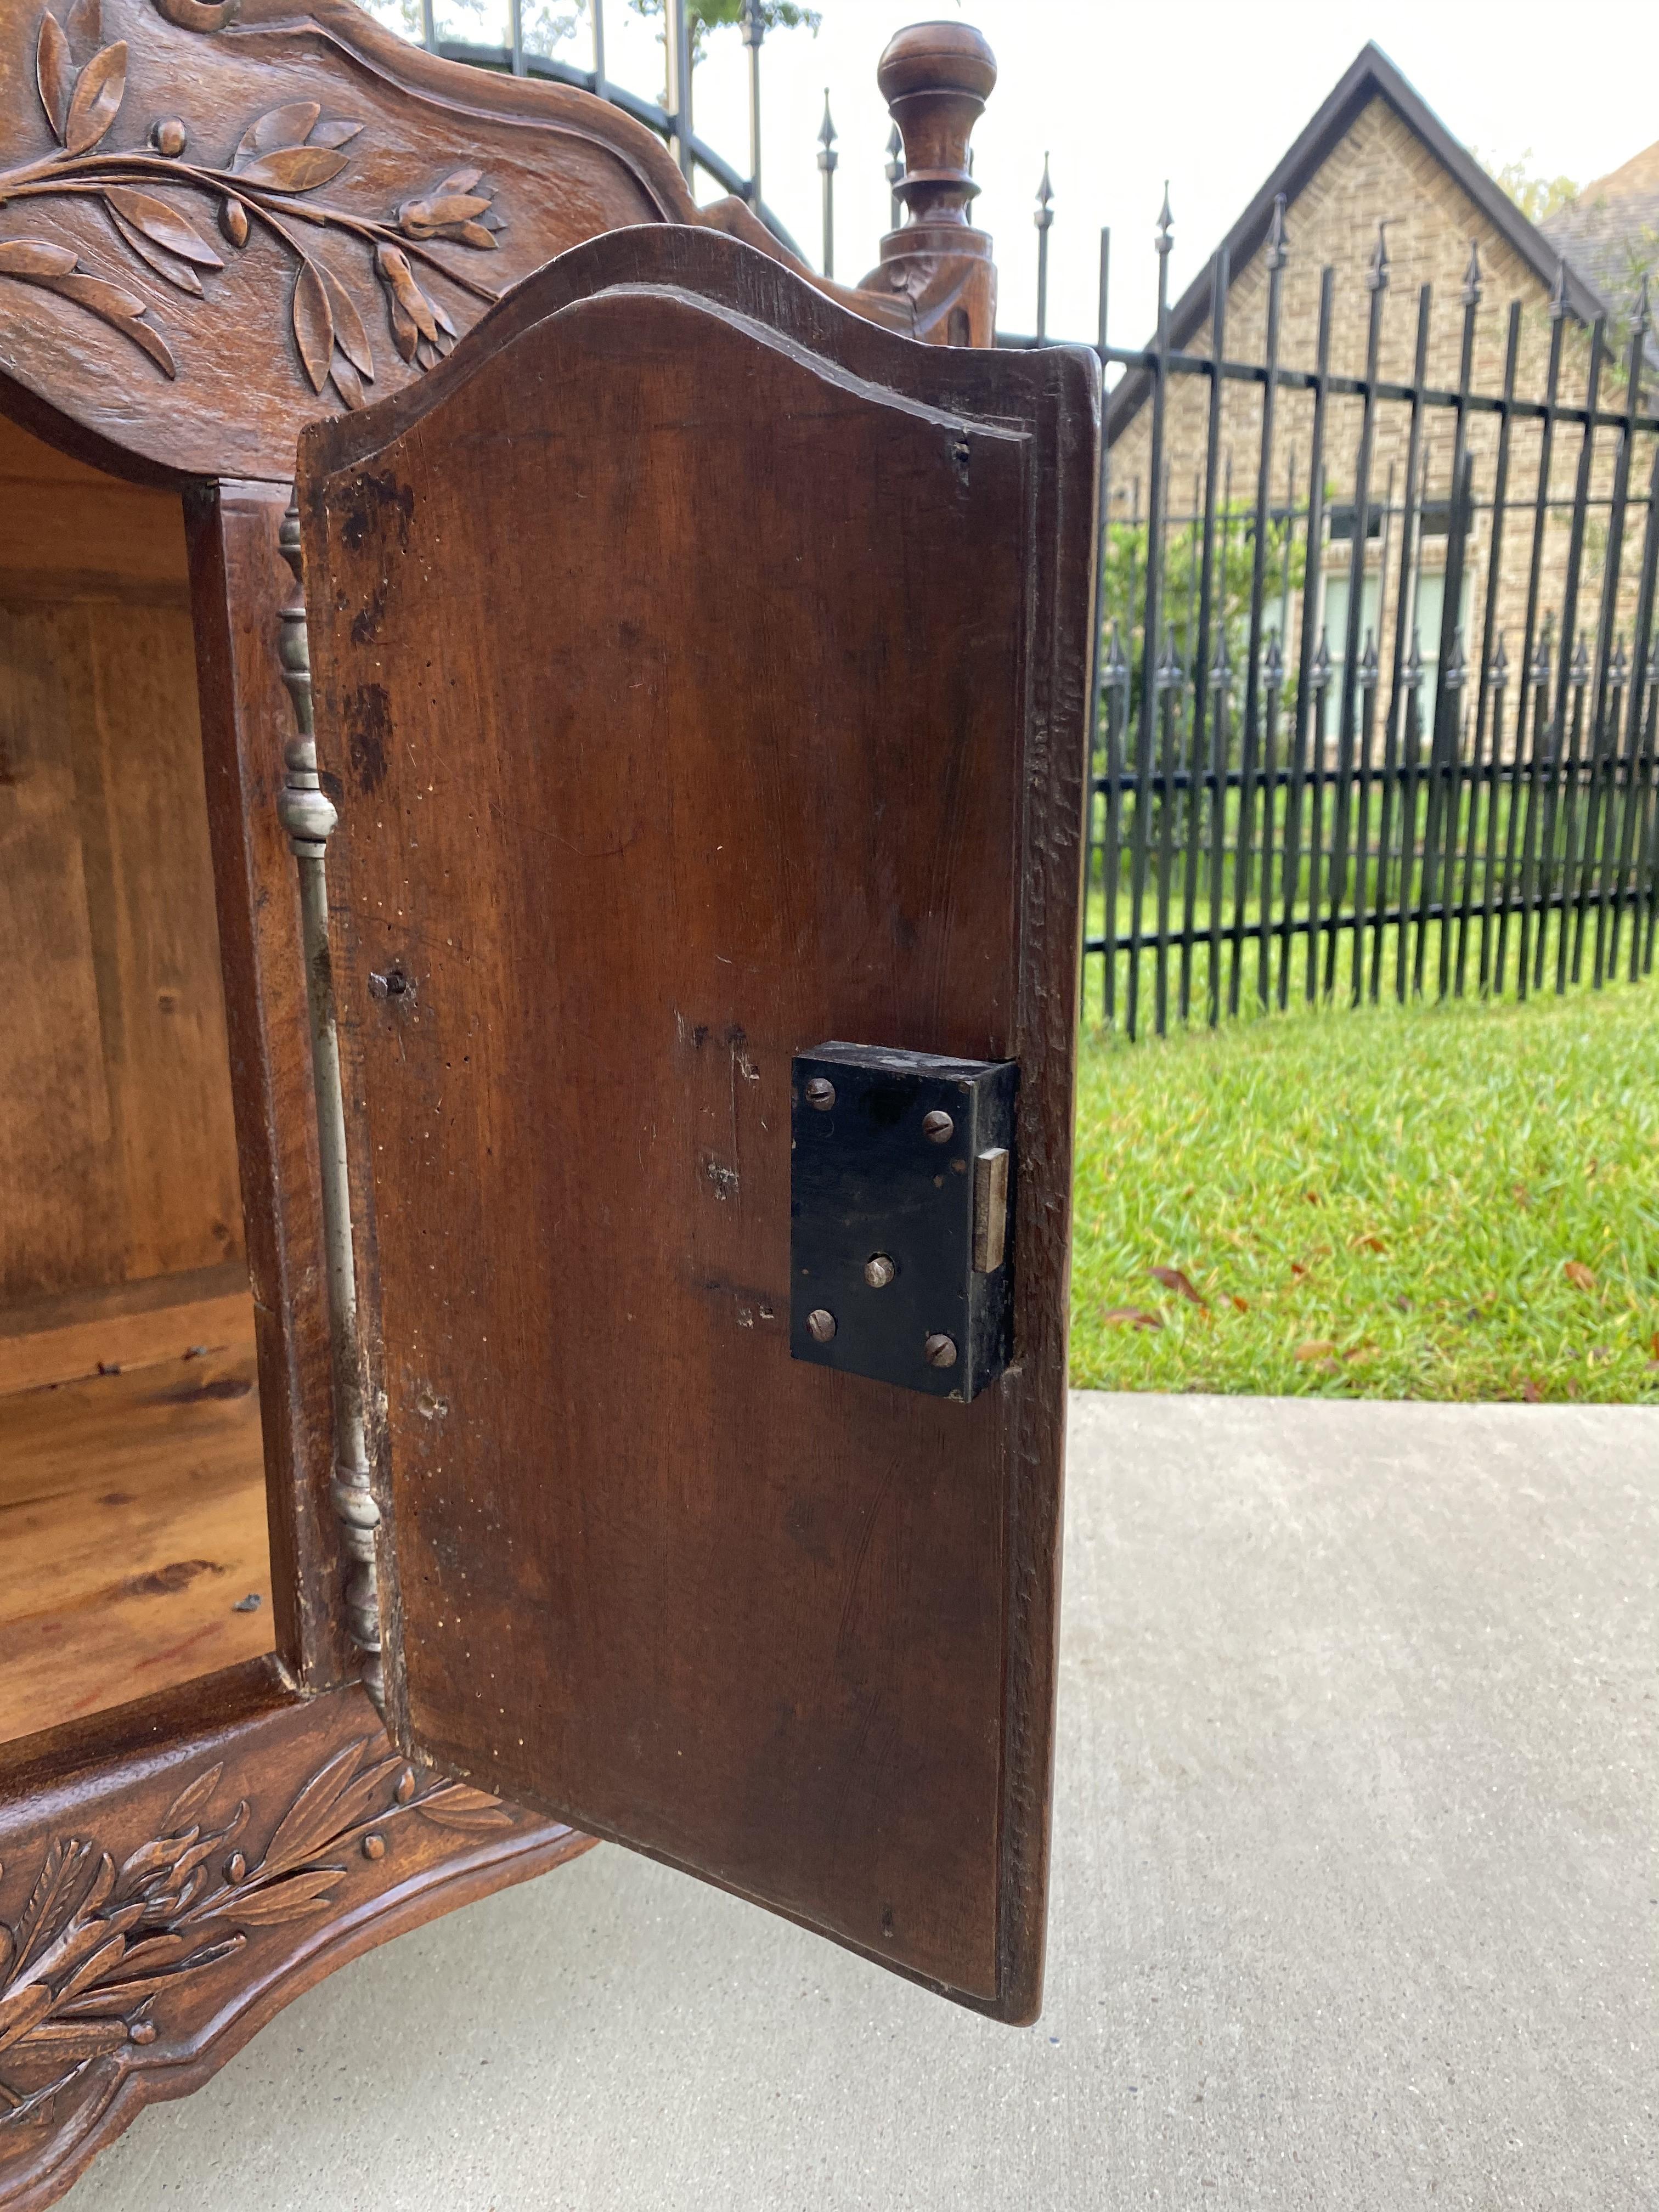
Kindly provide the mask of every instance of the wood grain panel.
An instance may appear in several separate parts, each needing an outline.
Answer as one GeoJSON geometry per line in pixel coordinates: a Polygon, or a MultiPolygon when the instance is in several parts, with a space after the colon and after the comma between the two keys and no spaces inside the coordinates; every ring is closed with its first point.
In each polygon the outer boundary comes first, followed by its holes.
{"type": "Polygon", "coordinates": [[[343,997],[362,1086],[360,1249],[404,1634],[392,1691],[406,1739],[483,1782],[709,1875],[1004,2017],[1030,2017],[1040,1986],[1064,1364],[1070,1115],[1096,384],[1086,358],[942,354],[883,337],[743,248],[690,232],[634,232],[595,243],[520,291],[428,388],[303,445],[320,747],[343,780],[350,936],[343,997]],[[1022,1063],[1015,1369],[966,1408],[788,1360],[789,1057],[828,1036],[1022,1063]]]}
{"type": "Polygon", "coordinates": [[[270,1540],[281,1656],[307,1691],[344,1680],[351,1648],[343,1623],[338,1526],[328,1492],[332,1473],[331,1383],[319,1213],[315,1108],[295,864],[276,811],[293,714],[273,645],[294,582],[276,546],[288,490],[262,484],[228,483],[198,489],[186,504],[198,645],[200,703],[249,1270],[254,1291],[270,1516],[270,1540]]]}
{"type": "Polygon", "coordinates": [[[181,504],[177,494],[118,481],[52,447],[0,415],[0,592],[10,598],[99,596],[185,604],[187,574],[181,504]]]}
{"type": "Polygon", "coordinates": [[[12,1389],[0,1396],[0,1544],[7,1566],[0,1583],[0,1741],[22,1736],[263,1654],[272,1644],[271,1592],[251,1297],[240,1295],[135,1312],[119,1310],[0,1339],[0,1371],[69,1370],[79,1378],[12,1389]],[[89,1376],[82,1364],[94,1342],[100,1346],[89,1376]],[[234,1607],[252,1594],[258,1606],[238,1613],[234,1607]]]}
{"type": "Polygon", "coordinates": [[[0,489],[8,493],[0,532],[0,991],[14,1042],[0,1099],[0,1304],[200,1267],[240,1254],[242,1243],[222,986],[216,925],[181,507],[178,496],[100,480],[12,428],[0,441],[0,489]]]}

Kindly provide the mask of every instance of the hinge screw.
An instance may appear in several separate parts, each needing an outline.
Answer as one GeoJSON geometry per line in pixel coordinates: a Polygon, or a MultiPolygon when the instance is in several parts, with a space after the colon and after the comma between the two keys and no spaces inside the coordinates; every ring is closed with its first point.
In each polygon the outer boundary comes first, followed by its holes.
{"type": "Polygon", "coordinates": [[[958,1356],[957,1344],[951,1337],[944,1334],[933,1334],[927,1337],[925,1346],[925,1355],[929,1365],[936,1369],[949,1369],[956,1364],[958,1356]]]}
{"type": "Polygon", "coordinates": [[[942,1145],[949,1141],[955,1131],[954,1121],[950,1114],[942,1110],[935,1109],[926,1115],[922,1125],[923,1133],[928,1141],[936,1145],[942,1145]]]}
{"type": "Polygon", "coordinates": [[[895,1279],[896,1271],[895,1266],[890,1256],[878,1252],[866,1261],[863,1272],[866,1284],[874,1290],[886,1287],[895,1279]]]}
{"type": "MultiPolygon", "coordinates": [[[[836,1336],[837,1325],[834,1315],[824,1309],[816,1309],[808,1313],[806,1323],[808,1333],[816,1342],[822,1344],[830,1342],[836,1336]]],[[[951,1357],[954,1359],[955,1351],[952,1346],[951,1357]]]]}
{"type": "Polygon", "coordinates": [[[834,1108],[836,1095],[834,1085],[825,1078],[815,1077],[808,1080],[805,1087],[805,1095],[807,1103],[816,1110],[826,1112],[834,1108]]]}

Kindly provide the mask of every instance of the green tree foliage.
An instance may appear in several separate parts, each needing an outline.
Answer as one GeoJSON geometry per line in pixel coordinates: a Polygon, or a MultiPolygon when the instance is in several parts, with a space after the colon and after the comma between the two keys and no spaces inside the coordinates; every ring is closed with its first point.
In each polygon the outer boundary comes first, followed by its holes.
{"type": "Polygon", "coordinates": [[[1537,173],[1531,165],[1535,158],[1532,148],[1526,148],[1517,159],[1501,163],[1494,157],[1477,151],[1475,157],[1530,222],[1539,223],[1577,201],[1582,187],[1573,179],[1564,174],[1548,178],[1537,173]]]}
{"type": "MultiPolygon", "coordinates": [[[[526,0],[523,18],[525,44],[531,52],[553,52],[589,20],[587,0],[526,0]]],[[[687,0],[694,63],[702,58],[708,32],[741,22],[744,0],[687,0]]],[[[818,11],[793,0],[762,0],[761,20],[765,31],[805,27],[815,33],[822,22],[818,11]]],[[[371,13],[417,42],[422,35],[422,0],[366,0],[371,13]]],[[[445,0],[443,13],[449,17],[458,11],[471,19],[468,32],[480,37],[489,36],[488,26],[506,22],[505,0],[445,0]]],[[[628,0],[632,11],[645,19],[662,19],[665,0],[628,0]]]]}
{"type": "MultiPolygon", "coordinates": [[[[709,31],[740,23],[744,13],[743,0],[688,0],[687,11],[694,64],[702,58],[706,35],[709,31]]],[[[798,4],[796,0],[763,0],[759,12],[763,30],[804,27],[816,33],[823,19],[817,9],[798,4]]],[[[659,18],[665,15],[665,0],[628,0],[635,12],[645,18],[659,18]]]]}
{"type": "MultiPolygon", "coordinates": [[[[1241,678],[1249,644],[1249,619],[1255,556],[1254,504],[1237,501],[1218,508],[1213,528],[1210,658],[1213,663],[1218,639],[1224,631],[1229,658],[1241,678]]],[[[1121,650],[1139,677],[1144,639],[1148,525],[1121,519],[1110,524],[1106,538],[1103,603],[1108,640],[1115,623],[1121,650]]],[[[1162,620],[1184,669],[1198,650],[1204,533],[1202,520],[1185,520],[1164,526],[1162,620]]],[[[1292,542],[1291,523],[1282,512],[1269,516],[1264,588],[1263,639],[1279,629],[1286,585],[1293,599],[1305,574],[1305,547],[1300,526],[1292,542]]],[[[1294,672],[1285,670],[1288,688],[1294,672]]]]}

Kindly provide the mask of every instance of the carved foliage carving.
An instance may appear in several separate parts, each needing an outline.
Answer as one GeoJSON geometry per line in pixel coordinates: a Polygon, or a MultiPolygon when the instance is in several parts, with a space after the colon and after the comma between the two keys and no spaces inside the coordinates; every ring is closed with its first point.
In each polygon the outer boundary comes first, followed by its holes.
{"type": "MultiPolygon", "coordinates": [[[[492,252],[504,225],[477,168],[465,167],[398,204],[386,218],[361,214],[320,196],[347,171],[361,122],[325,114],[318,100],[292,100],[250,119],[223,161],[198,158],[190,126],[179,117],[157,118],[140,145],[114,146],[127,93],[127,43],[102,43],[100,0],[75,0],[62,24],[49,8],[39,21],[34,73],[49,145],[38,156],[0,173],[0,212],[71,198],[97,205],[123,253],[179,293],[195,296],[258,232],[275,242],[295,271],[289,313],[294,345],[311,387],[320,394],[330,382],[347,406],[361,407],[375,374],[374,346],[357,298],[303,234],[317,229],[356,250],[378,283],[392,343],[404,362],[426,368],[450,348],[458,331],[438,286],[487,304],[497,294],[464,265],[465,256],[492,252]]],[[[0,237],[0,277],[50,290],[111,325],[171,377],[178,373],[169,333],[154,302],[132,280],[114,280],[48,230],[0,237]]]]}
{"type": "Polygon", "coordinates": [[[243,1847],[251,1813],[246,1799],[215,1814],[223,1762],[195,1777],[167,1809],[159,1835],[143,1841],[119,1860],[99,1841],[66,1836],[51,1843],[16,1918],[0,1923],[0,2133],[51,2118],[50,2106],[99,2059],[127,2045],[153,2043],[166,2025],[170,1998],[244,1949],[250,1929],[304,1919],[331,1909],[354,1865],[386,1859],[396,1822],[413,1815],[459,1835],[482,1838],[515,1826],[519,1816],[491,1796],[465,1784],[442,1781],[422,1792],[413,1770],[398,1757],[383,1757],[384,1738],[364,1737],[346,1745],[312,1773],[284,1810],[256,1860],[243,1847]]]}

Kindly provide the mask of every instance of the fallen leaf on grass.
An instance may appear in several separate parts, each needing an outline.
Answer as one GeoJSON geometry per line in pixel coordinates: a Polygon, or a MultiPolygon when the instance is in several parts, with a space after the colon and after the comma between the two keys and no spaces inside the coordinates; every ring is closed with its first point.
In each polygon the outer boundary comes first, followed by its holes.
{"type": "Polygon", "coordinates": [[[1523,1182],[1517,1182],[1512,1188],[1512,1194],[1515,1203],[1523,1208],[1530,1206],[1532,1196],[1528,1187],[1523,1182]]]}
{"type": "Polygon", "coordinates": [[[1528,1403],[1543,1403],[1543,1392],[1538,1384],[1529,1377],[1522,1381],[1521,1388],[1522,1401],[1528,1403]]]}
{"type": "Polygon", "coordinates": [[[1382,1237],[1372,1232],[1364,1232],[1355,1237],[1352,1241],[1354,1249],[1365,1249],[1379,1254],[1386,1252],[1387,1248],[1382,1237]]]}
{"type": "Polygon", "coordinates": [[[1577,1288],[1584,1291],[1593,1291],[1596,1286],[1596,1278],[1592,1269],[1583,1262],[1575,1260],[1564,1261],[1564,1272],[1570,1282],[1577,1288]]]}
{"type": "Polygon", "coordinates": [[[1330,1359],[1334,1357],[1336,1347],[1334,1341],[1320,1340],[1304,1342],[1295,1348],[1293,1358],[1299,1362],[1309,1362],[1330,1359]]]}
{"type": "Polygon", "coordinates": [[[1322,1204],[1322,1200],[1317,1192],[1310,1189],[1305,1192],[1304,1195],[1306,1202],[1316,1206],[1322,1204]]]}
{"type": "MultiPolygon", "coordinates": [[[[1235,1293],[1228,1294],[1229,1302],[1237,1311],[1245,1312],[1249,1310],[1249,1302],[1243,1297],[1235,1293]]],[[[1656,1362],[1659,1364],[1659,1334],[1656,1334],[1655,1342],[1656,1362]]]]}
{"type": "Polygon", "coordinates": [[[1307,1265],[1298,1261],[1293,1261],[1291,1265],[1290,1272],[1293,1279],[1299,1279],[1306,1275],[1309,1271],[1307,1265]]]}
{"type": "Polygon", "coordinates": [[[1208,1301],[1203,1297],[1183,1271],[1176,1267],[1154,1266],[1149,1271],[1152,1278],[1166,1289],[1176,1292],[1202,1310],[1208,1311],[1208,1301]]]}
{"type": "Polygon", "coordinates": [[[1130,1325],[1145,1329],[1161,1329],[1164,1325],[1161,1316],[1133,1307],[1115,1307],[1103,1310],[1100,1317],[1103,1324],[1110,1326],[1130,1325]]]}

